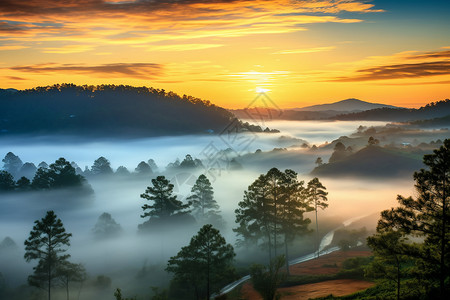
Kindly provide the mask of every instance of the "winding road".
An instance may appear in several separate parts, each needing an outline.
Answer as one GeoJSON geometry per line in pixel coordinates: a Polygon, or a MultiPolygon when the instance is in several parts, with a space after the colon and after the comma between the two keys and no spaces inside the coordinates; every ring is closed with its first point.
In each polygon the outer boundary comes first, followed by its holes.
{"type": "MultiPolygon", "coordinates": [[[[339,250],[340,248],[336,246],[323,250],[330,245],[333,239],[335,231],[348,226],[354,222],[367,216],[368,215],[363,216],[355,217],[342,222],[342,225],[341,225],[327,233],[322,239],[320,243],[318,251],[293,259],[289,261],[289,266],[293,265],[314,259],[318,254],[323,255],[331,253],[339,250]]],[[[222,288],[218,294],[211,295],[210,299],[214,299],[216,297],[230,292],[238,286],[244,282],[250,279],[252,277],[249,275],[247,275],[235,281],[222,288]]]]}

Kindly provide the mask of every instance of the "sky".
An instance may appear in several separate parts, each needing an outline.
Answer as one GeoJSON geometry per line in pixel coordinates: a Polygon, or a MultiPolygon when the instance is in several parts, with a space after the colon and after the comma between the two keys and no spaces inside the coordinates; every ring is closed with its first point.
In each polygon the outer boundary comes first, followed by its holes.
{"type": "Polygon", "coordinates": [[[314,1],[286,0],[18,0],[0,0],[0,88],[23,89],[62,83],[88,84],[122,84],[153,87],[201,98],[226,108],[244,108],[252,104],[260,93],[264,93],[273,105],[282,108],[291,108],[331,102],[351,98],[406,107],[419,107],[429,102],[450,98],[450,0],[422,0],[320,0],[314,1]]]}

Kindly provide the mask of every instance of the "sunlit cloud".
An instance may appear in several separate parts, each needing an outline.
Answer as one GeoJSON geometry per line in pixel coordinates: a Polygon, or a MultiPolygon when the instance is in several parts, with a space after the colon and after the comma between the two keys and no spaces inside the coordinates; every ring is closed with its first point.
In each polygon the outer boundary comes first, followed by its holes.
{"type": "Polygon", "coordinates": [[[334,46],[327,46],[323,47],[316,47],[312,48],[296,49],[286,50],[282,50],[275,52],[271,53],[274,54],[298,54],[313,53],[317,52],[330,51],[336,49],[336,47],[334,46]]]}
{"type": "Polygon", "coordinates": [[[74,53],[79,53],[89,51],[94,49],[96,47],[89,45],[64,45],[66,46],[59,47],[55,47],[43,48],[41,51],[44,53],[65,54],[74,53]]]}
{"type": "Polygon", "coordinates": [[[437,51],[420,53],[416,51],[410,51],[398,53],[389,57],[373,57],[367,60],[368,61],[374,62],[378,59],[392,62],[386,64],[361,68],[353,72],[353,75],[347,76],[341,76],[330,81],[347,82],[369,81],[382,80],[405,79],[429,77],[443,75],[450,75],[450,51],[445,50],[443,51],[437,51]],[[421,60],[418,62],[410,63],[413,60],[421,60]]]}
{"type": "Polygon", "coordinates": [[[199,50],[204,49],[215,48],[225,46],[222,44],[175,44],[173,45],[169,45],[149,46],[150,47],[144,46],[140,46],[143,47],[147,47],[147,49],[145,50],[152,51],[182,51],[199,50]]]}
{"type": "Polygon", "coordinates": [[[298,1],[285,0],[205,1],[200,0],[184,1],[167,0],[163,1],[110,1],[88,0],[77,1],[21,0],[5,0],[0,3],[0,30],[16,40],[22,40],[21,35],[30,35],[35,38],[55,38],[63,36],[67,40],[78,41],[93,38],[107,42],[127,44],[138,44],[180,39],[193,39],[209,37],[234,37],[257,34],[286,33],[305,30],[301,25],[332,22],[341,23],[352,23],[362,21],[356,18],[340,18],[334,14],[342,12],[352,12],[367,13],[380,11],[364,1],[350,0],[298,1]],[[320,13],[320,15],[311,15],[311,13],[320,13]],[[109,28],[104,28],[106,23],[109,28]]]}
{"type": "Polygon", "coordinates": [[[28,46],[22,45],[1,45],[0,47],[0,51],[5,51],[18,50],[28,48],[28,46]]]}
{"type": "Polygon", "coordinates": [[[89,65],[61,64],[56,64],[50,63],[48,64],[42,64],[19,66],[9,68],[10,70],[28,73],[42,74],[61,73],[66,73],[89,74],[109,78],[124,77],[122,76],[142,79],[151,79],[163,75],[163,66],[159,64],[147,63],[126,63],[106,64],[90,66],[89,65]]]}

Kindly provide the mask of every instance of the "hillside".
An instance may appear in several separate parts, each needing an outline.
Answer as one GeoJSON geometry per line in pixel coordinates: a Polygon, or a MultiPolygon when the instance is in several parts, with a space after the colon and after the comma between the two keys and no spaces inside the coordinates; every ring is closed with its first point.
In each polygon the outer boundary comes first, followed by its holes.
{"type": "Polygon", "coordinates": [[[423,167],[422,160],[423,153],[412,154],[396,150],[383,148],[376,146],[368,146],[353,154],[341,160],[316,167],[311,173],[311,175],[329,177],[333,176],[350,177],[367,177],[380,178],[391,177],[410,176],[416,171],[423,167]]]}
{"type": "Polygon", "coordinates": [[[304,111],[329,111],[348,112],[363,111],[385,107],[390,108],[397,108],[397,107],[390,105],[376,103],[372,103],[353,98],[348,99],[332,103],[316,105],[295,109],[293,110],[304,111]]]}
{"type": "Polygon", "coordinates": [[[135,87],[119,85],[81,86],[70,84],[52,85],[54,86],[40,87],[20,91],[9,89],[0,91],[0,135],[15,134],[66,134],[88,136],[149,136],[191,134],[222,131],[230,122],[233,117],[228,111],[209,102],[190,96],[179,96],[175,93],[157,89],[144,87],[135,87]]]}
{"type": "Polygon", "coordinates": [[[363,120],[386,121],[396,121],[400,122],[421,120],[438,118],[442,118],[450,115],[450,99],[430,103],[418,109],[392,108],[382,108],[374,109],[362,112],[343,114],[331,118],[337,120],[363,120]]]}

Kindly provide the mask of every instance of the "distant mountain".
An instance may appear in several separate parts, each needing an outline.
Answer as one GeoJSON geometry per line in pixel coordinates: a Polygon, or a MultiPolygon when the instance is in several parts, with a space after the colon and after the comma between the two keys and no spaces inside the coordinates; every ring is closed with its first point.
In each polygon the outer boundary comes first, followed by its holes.
{"type": "Polygon", "coordinates": [[[361,112],[337,115],[337,116],[331,118],[337,120],[363,120],[386,121],[395,121],[399,122],[423,120],[446,117],[450,115],[450,99],[430,103],[418,109],[392,108],[379,108],[361,112]]]}
{"type": "Polygon", "coordinates": [[[316,168],[310,173],[315,176],[332,177],[340,176],[341,177],[376,177],[380,178],[406,176],[412,176],[413,173],[423,167],[422,159],[423,153],[415,153],[413,154],[396,149],[388,149],[376,146],[367,146],[359,151],[341,160],[331,163],[321,165],[316,168]]]}
{"type": "Polygon", "coordinates": [[[0,90],[0,135],[17,134],[66,134],[82,136],[124,137],[190,134],[220,132],[230,124],[234,117],[230,112],[209,102],[190,96],[179,96],[175,93],[153,88],[124,86],[120,85],[80,86],[69,84],[40,87],[27,90],[0,90]]]}
{"type": "Polygon", "coordinates": [[[390,108],[398,108],[391,105],[372,103],[353,98],[349,99],[343,100],[333,103],[316,105],[293,109],[299,111],[316,111],[314,112],[323,111],[351,112],[364,111],[374,109],[387,107],[390,108]]]}
{"type": "Polygon", "coordinates": [[[286,120],[320,120],[332,118],[338,115],[342,114],[366,111],[367,110],[378,108],[397,108],[397,107],[389,105],[365,102],[357,99],[347,99],[333,103],[310,106],[299,108],[280,110],[259,107],[242,109],[230,110],[237,118],[243,119],[286,120]]]}

